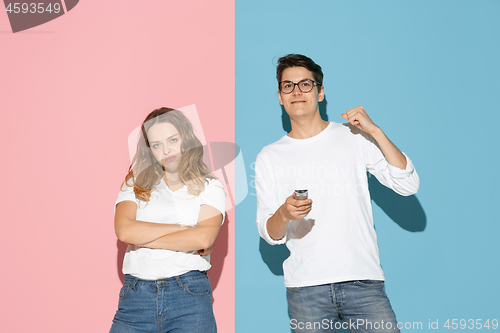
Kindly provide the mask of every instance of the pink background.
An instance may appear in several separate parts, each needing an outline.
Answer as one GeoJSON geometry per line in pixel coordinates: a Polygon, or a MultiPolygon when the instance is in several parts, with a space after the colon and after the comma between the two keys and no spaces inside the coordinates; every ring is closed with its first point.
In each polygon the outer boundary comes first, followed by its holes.
{"type": "MultiPolygon", "coordinates": [[[[0,320],[3,332],[107,332],[117,307],[123,246],[117,241],[113,228],[113,205],[129,164],[127,139],[131,131],[140,124],[148,113],[159,106],[180,107],[196,104],[207,142],[220,141],[234,142],[234,1],[147,1],[106,1],[86,0],[58,19],[26,31],[12,34],[5,10],[0,11],[0,169],[3,180],[0,203],[2,246],[0,283],[3,287],[0,320]]],[[[210,274],[214,291],[214,307],[220,333],[234,332],[234,209],[230,211],[216,243],[210,274]]]]}

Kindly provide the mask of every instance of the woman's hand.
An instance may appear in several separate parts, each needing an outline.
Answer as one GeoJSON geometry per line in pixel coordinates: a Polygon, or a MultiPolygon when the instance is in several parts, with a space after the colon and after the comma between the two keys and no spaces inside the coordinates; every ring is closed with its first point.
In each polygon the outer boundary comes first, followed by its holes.
{"type": "Polygon", "coordinates": [[[210,255],[212,252],[214,248],[214,245],[212,244],[213,245],[205,249],[198,250],[198,253],[199,255],[204,257],[210,255]]]}

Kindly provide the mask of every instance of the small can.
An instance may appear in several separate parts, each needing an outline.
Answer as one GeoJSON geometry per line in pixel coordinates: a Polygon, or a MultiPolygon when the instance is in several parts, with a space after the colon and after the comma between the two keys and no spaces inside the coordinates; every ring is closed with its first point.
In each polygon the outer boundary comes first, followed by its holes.
{"type": "Polygon", "coordinates": [[[298,200],[304,200],[308,198],[308,190],[295,190],[295,199],[298,200]]]}

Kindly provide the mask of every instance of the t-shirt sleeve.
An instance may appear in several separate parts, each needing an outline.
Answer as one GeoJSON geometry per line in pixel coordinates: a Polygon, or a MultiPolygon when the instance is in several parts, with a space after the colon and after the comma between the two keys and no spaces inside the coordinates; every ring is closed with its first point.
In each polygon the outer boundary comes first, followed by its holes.
{"type": "Polygon", "coordinates": [[[205,184],[205,189],[200,195],[200,205],[208,205],[213,207],[217,209],[223,216],[221,226],[224,221],[225,217],[225,212],[226,196],[225,192],[224,187],[220,181],[216,179],[210,179],[208,184],[205,184]]]}
{"type": "Polygon", "coordinates": [[[361,139],[362,141],[364,155],[367,171],[374,175],[381,184],[393,190],[400,195],[407,196],[417,193],[420,185],[419,177],[410,158],[404,153],[402,154],[405,156],[407,164],[405,169],[400,169],[389,164],[373,137],[364,134],[361,139]]]}
{"type": "Polygon", "coordinates": [[[138,200],[136,199],[134,189],[133,191],[133,186],[128,186],[125,182],[120,189],[117,199],[115,203],[115,211],[116,209],[116,205],[121,202],[124,201],[132,201],[138,204],[138,200]]]}
{"type": "Polygon", "coordinates": [[[283,244],[286,242],[286,234],[281,240],[274,240],[269,234],[267,230],[267,223],[270,217],[273,216],[282,203],[277,200],[276,189],[276,184],[272,170],[272,165],[265,152],[261,152],[257,157],[255,165],[255,184],[257,199],[257,226],[260,236],[270,244],[272,245],[283,244]]]}

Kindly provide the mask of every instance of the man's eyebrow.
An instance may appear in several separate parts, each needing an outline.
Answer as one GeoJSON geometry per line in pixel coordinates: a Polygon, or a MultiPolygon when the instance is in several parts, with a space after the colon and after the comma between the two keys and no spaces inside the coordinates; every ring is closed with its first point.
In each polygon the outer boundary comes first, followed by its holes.
{"type": "MultiPolygon", "coordinates": [[[[305,80],[309,80],[314,81],[314,79],[306,78],[304,78],[299,80],[296,82],[300,82],[305,80]]],[[[282,80],[282,82],[290,82],[295,83],[291,80],[282,80]]]]}

